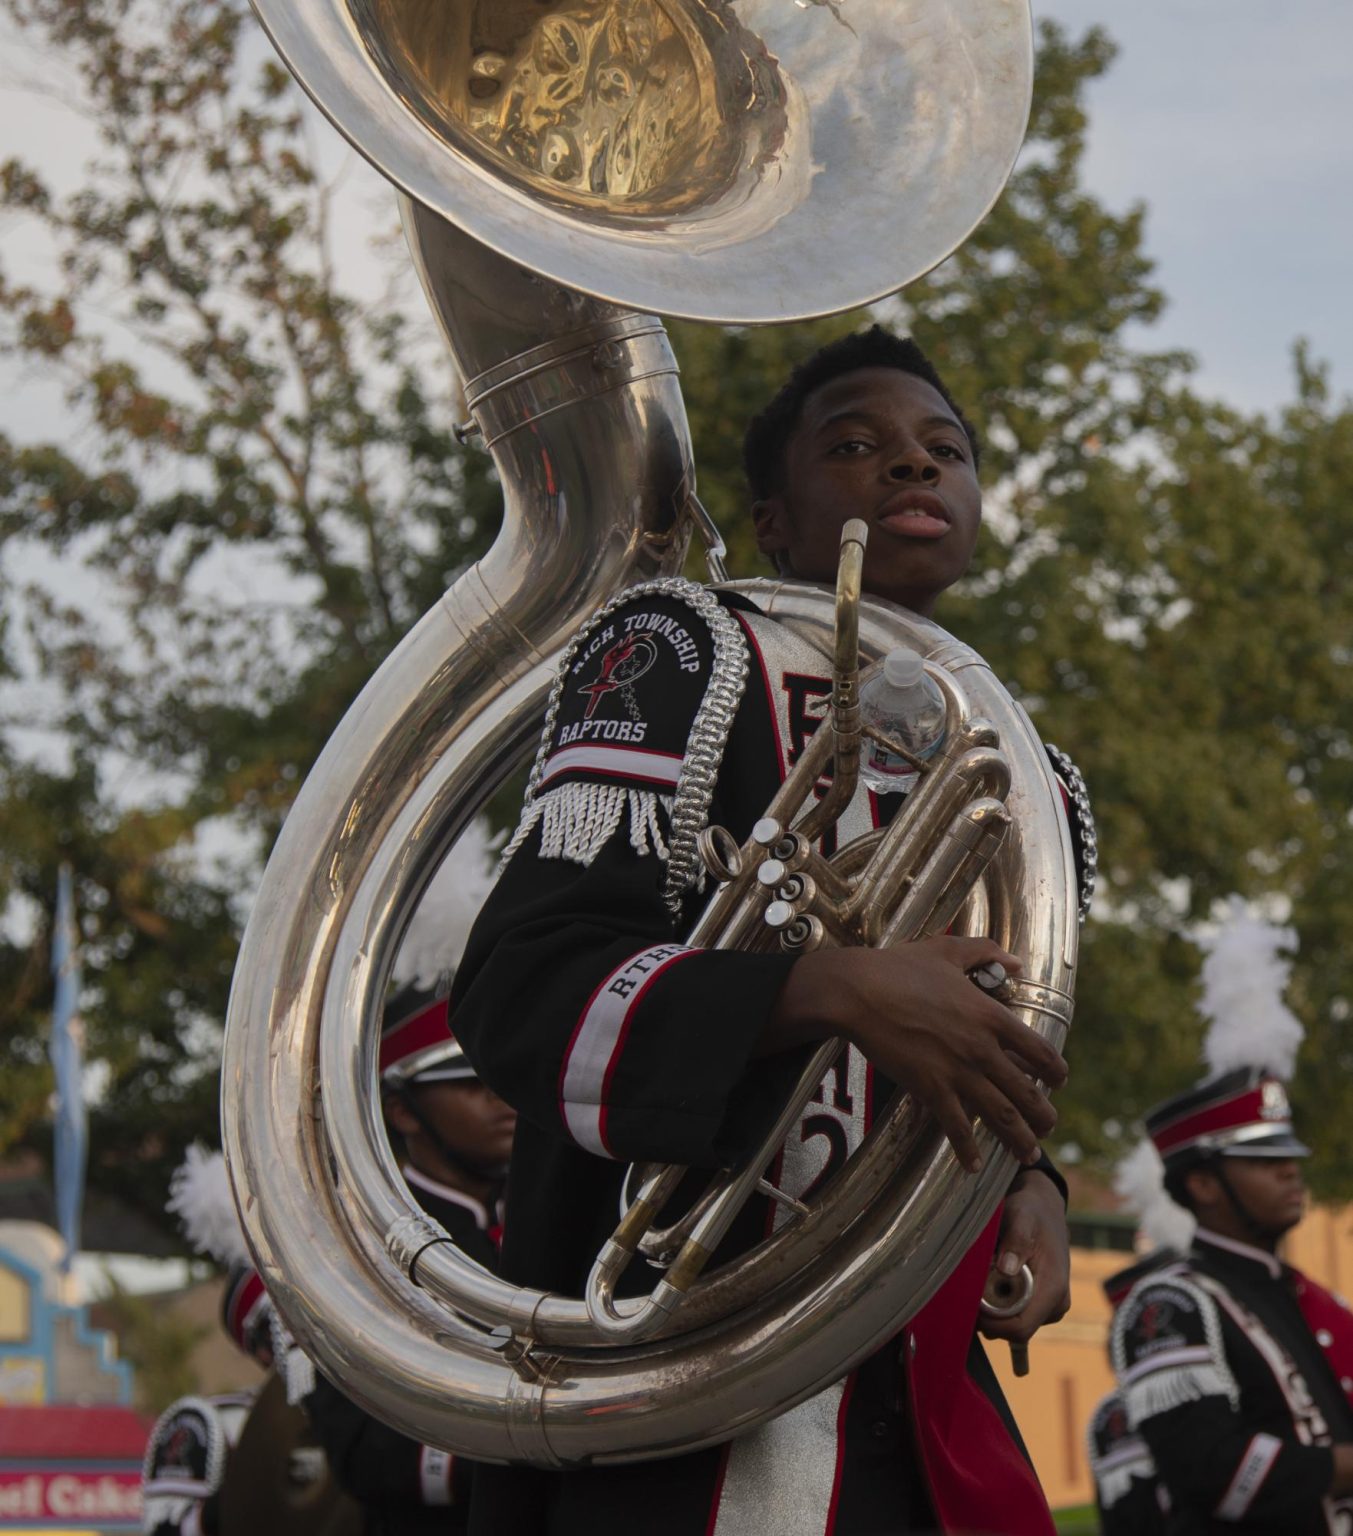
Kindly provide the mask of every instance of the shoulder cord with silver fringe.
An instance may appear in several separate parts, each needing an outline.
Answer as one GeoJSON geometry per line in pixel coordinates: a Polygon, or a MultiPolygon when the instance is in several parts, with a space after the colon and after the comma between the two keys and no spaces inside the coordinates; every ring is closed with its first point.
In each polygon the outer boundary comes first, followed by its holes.
{"type": "Polygon", "coordinates": [[[294,1406],[303,1402],[316,1388],[316,1379],[314,1365],[295,1340],[274,1306],[270,1314],[270,1339],[274,1360],[274,1369],[283,1380],[288,1404],[294,1406]]]}
{"type": "Polygon", "coordinates": [[[548,704],[540,745],[528,782],[522,819],[502,855],[504,864],[543,820],[541,855],[589,865],[616,830],[626,806],[630,810],[631,844],[641,855],[651,848],[668,864],[662,894],[674,918],[680,917],[683,895],[701,885],[703,874],[696,841],[706,825],[725,746],[746,682],[749,667],[746,641],[740,625],[707,588],[674,576],[632,586],[597,611],[570,644],[561,658],[548,704]],[[632,600],[647,596],[667,596],[683,602],[705,621],[714,640],[714,654],[710,679],[691,730],[674,798],[607,784],[570,784],[537,796],[569,673],[580,648],[598,623],[632,600]],[[670,844],[664,845],[655,814],[659,804],[669,813],[670,844]]]}
{"type": "Polygon", "coordinates": [[[215,1404],[200,1395],[189,1395],[177,1400],[168,1407],[154,1425],[143,1456],[142,1483],[149,1502],[171,1519],[179,1520],[196,1499],[205,1498],[219,1491],[223,1483],[228,1451],[226,1432],[215,1404]],[[154,1462],[162,1447],[163,1439],[179,1415],[185,1413],[196,1414],[203,1423],[205,1465],[200,1485],[194,1486],[193,1480],[173,1479],[174,1493],[157,1493],[154,1479],[154,1462]]]}
{"type": "Polygon", "coordinates": [[[1111,1352],[1113,1368],[1123,1393],[1130,1428],[1135,1431],[1147,1419],[1207,1397],[1223,1396],[1235,1411],[1240,1401],[1240,1389],[1227,1361],[1217,1303],[1205,1286],[1205,1279],[1181,1265],[1166,1268],[1144,1278],[1120,1307],[1111,1328],[1111,1352]],[[1160,1366],[1148,1358],[1129,1371],[1126,1356],[1125,1320],[1138,1289],[1146,1293],[1153,1286],[1176,1287],[1194,1300],[1203,1324],[1208,1359],[1201,1362],[1186,1352],[1185,1362],[1160,1366]]]}
{"type": "Polygon", "coordinates": [[[1086,1431],[1088,1462],[1101,1507],[1105,1510],[1112,1508],[1131,1491],[1134,1480],[1142,1480],[1155,1484],[1157,1477],[1155,1463],[1145,1441],[1137,1434],[1131,1433],[1113,1446],[1107,1454],[1101,1454],[1097,1438],[1098,1418],[1116,1399],[1126,1418],[1126,1405],[1121,1393],[1116,1391],[1102,1401],[1093,1415],[1086,1431]]]}

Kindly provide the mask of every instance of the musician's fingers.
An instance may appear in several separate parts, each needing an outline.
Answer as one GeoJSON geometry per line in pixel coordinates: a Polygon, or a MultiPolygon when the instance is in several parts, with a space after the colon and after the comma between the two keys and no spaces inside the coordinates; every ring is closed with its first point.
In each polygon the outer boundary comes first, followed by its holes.
{"type": "Polygon", "coordinates": [[[989,1064],[986,1074],[989,1080],[1017,1109],[1040,1139],[1049,1135],[1057,1123],[1057,1113],[1053,1105],[1017,1063],[1013,1062],[1002,1053],[998,1053],[989,1064]]]}
{"type": "Polygon", "coordinates": [[[1002,1017],[995,1022],[1002,1046],[1019,1058],[1033,1076],[1055,1088],[1065,1085],[1068,1073],[1067,1062],[1052,1045],[1002,1007],[1002,1017]]]}
{"type": "Polygon", "coordinates": [[[1029,1202],[1011,1198],[1006,1201],[1003,1211],[994,1266],[999,1273],[1013,1282],[1024,1265],[1029,1265],[1037,1275],[1043,1267],[1035,1264],[1041,1253],[1042,1232],[1036,1207],[1029,1202]]]}
{"type": "Polygon", "coordinates": [[[1005,1093],[987,1078],[973,1076],[964,1097],[967,1108],[977,1115],[1002,1144],[1022,1163],[1030,1163],[1038,1160],[1040,1153],[1037,1135],[1025,1117],[1005,1093]]]}
{"type": "Polygon", "coordinates": [[[971,1173],[979,1173],[982,1163],[970,1118],[957,1097],[951,1093],[938,1097],[928,1106],[950,1143],[960,1163],[971,1173]]]}

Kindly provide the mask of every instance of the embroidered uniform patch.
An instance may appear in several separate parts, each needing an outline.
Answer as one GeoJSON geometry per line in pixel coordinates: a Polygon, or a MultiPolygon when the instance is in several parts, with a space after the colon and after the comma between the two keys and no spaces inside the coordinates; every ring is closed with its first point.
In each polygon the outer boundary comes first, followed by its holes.
{"type": "Polygon", "coordinates": [[[741,630],[712,594],[692,583],[672,577],[633,588],[602,609],[576,638],[560,662],[521,821],[503,856],[506,861],[538,825],[541,857],[591,864],[628,812],[630,844],[639,855],[654,853],[669,863],[664,895],[675,912],[700,875],[694,842],[705,823],[722,752],[746,680],[747,658],[741,630]]]}
{"type": "Polygon", "coordinates": [[[1132,1365],[1139,1365],[1180,1349],[1206,1346],[1208,1341],[1202,1310],[1202,1300],[1196,1292],[1181,1285],[1158,1282],[1135,1290],[1122,1307],[1122,1327],[1126,1338],[1131,1341],[1132,1365]]]}
{"type": "Polygon", "coordinates": [[[147,1492],[160,1496],[205,1498],[220,1488],[223,1479],[227,1449],[227,1430],[210,1400],[188,1397],[171,1406],[157,1423],[148,1442],[143,1471],[147,1492]]]}
{"type": "Polygon", "coordinates": [[[631,783],[640,788],[658,782],[675,786],[691,723],[699,708],[713,661],[714,642],[707,627],[685,605],[670,597],[637,598],[590,626],[566,674],[541,783],[571,779],[631,783]]]}
{"type": "Polygon", "coordinates": [[[1115,1392],[1102,1399],[1092,1414],[1087,1436],[1089,1464],[1103,1510],[1110,1510],[1132,1492],[1135,1482],[1142,1481],[1154,1484],[1156,1473],[1153,1459],[1145,1442],[1130,1430],[1126,1407],[1121,1395],[1115,1392]]]}
{"type": "Polygon", "coordinates": [[[1130,1425],[1135,1429],[1146,1419],[1204,1397],[1221,1396],[1238,1401],[1238,1388],[1226,1360],[1216,1305],[1201,1290],[1181,1277],[1152,1277],[1133,1290],[1115,1317],[1112,1345],[1115,1371],[1124,1394],[1130,1425]]]}

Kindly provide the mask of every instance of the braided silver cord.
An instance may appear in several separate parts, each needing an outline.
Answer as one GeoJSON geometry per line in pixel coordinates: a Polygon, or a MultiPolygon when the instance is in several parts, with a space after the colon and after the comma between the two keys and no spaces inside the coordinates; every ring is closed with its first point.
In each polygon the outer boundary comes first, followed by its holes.
{"type": "Polygon", "coordinates": [[[705,829],[726,744],[750,672],[746,638],[740,624],[707,589],[685,582],[688,591],[681,597],[705,619],[714,638],[714,654],[710,680],[690,734],[673,805],[669,856],[663,896],[674,917],[679,917],[683,895],[697,886],[703,870],[697,847],[698,836],[705,829]]]}
{"type": "Polygon", "coordinates": [[[1048,741],[1044,747],[1066,785],[1079,832],[1082,854],[1082,866],[1079,896],[1079,914],[1082,924],[1089,912],[1097,878],[1097,836],[1088,790],[1083,777],[1069,755],[1048,741]]]}

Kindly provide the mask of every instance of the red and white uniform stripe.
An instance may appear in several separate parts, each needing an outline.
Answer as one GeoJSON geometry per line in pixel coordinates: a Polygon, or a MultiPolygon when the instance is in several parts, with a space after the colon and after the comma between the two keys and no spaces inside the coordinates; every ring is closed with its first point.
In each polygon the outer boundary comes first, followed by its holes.
{"type": "Polygon", "coordinates": [[[546,762],[538,790],[545,790],[556,779],[569,772],[584,772],[623,779],[628,782],[642,781],[673,792],[677,787],[683,763],[682,756],[631,746],[590,744],[565,747],[552,753],[546,762]]]}
{"type": "Polygon", "coordinates": [[[559,1083],[559,1109],[568,1132],[579,1145],[600,1156],[612,1157],[606,1126],[610,1086],[625,1045],[634,1014],[647,991],[656,979],[677,962],[701,951],[688,946],[671,944],[650,947],[630,957],[601,982],[582,1012],[565,1053],[559,1083]]]}

